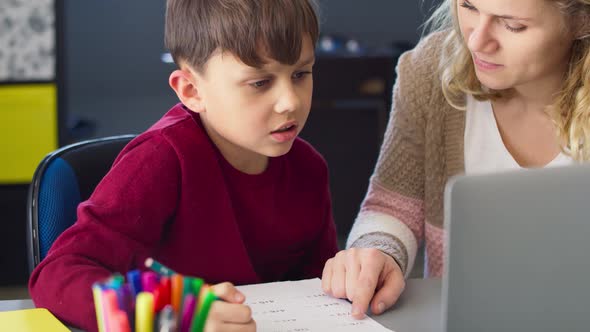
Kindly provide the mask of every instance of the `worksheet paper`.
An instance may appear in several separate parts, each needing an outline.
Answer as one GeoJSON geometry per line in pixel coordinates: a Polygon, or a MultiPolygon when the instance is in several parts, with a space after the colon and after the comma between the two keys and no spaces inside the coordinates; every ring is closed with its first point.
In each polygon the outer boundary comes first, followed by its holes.
{"type": "Polygon", "coordinates": [[[316,278],[307,280],[279,282],[253,285],[239,286],[238,288],[246,297],[246,304],[250,306],[257,325],[257,331],[266,332],[313,332],[317,331],[360,332],[364,331],[379,332],[392,332],[369,317],[359,320],[353,319],[351,315],[351,304],[344,300],[332,298],[324,293],[321,288],[321,280],[316,278]]]}

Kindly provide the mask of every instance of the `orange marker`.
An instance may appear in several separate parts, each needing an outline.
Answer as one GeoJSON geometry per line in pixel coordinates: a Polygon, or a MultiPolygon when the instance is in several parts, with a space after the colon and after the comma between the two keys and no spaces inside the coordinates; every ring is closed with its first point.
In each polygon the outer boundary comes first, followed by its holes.
{"type": "Polygon", "coordinates": [[[176,274],[171,277],[171,303],[176,314],[180,313],[183,289],[183,279],[182,275],[178,274],[176,274]]]}

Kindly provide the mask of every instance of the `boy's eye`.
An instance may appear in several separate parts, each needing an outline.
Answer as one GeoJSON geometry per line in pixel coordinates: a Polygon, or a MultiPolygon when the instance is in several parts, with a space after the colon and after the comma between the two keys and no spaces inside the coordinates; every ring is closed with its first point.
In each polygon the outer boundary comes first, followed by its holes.
{"type": "Polygon", "coordinates": [[[261,81],[257,81],[249,84],[251,85],[251,86],[258,89],[261,88],[265,87],[269,82],[269,80],[259,80],[261,81]]]}
{"type": "Polygon", "coordinates": [[[313,72],[307,71],[300,71],[302,72],[297,72],[293,74],[293,78],[296,79],[301,79],[305,77],[305,76],[310,74],[313,72]]]}

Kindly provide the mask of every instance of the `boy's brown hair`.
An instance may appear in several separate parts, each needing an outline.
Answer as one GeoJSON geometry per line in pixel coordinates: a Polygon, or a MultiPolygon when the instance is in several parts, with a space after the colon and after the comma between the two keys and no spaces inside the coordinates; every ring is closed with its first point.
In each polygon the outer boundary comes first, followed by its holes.
{"type": "Polygon", "coordinates": [[[200,72],[212,54],[217,50],[231,53],[247,65],[260,68],[264,63],[261,55],[269,57],[281,63],[292,65],[299,59],[303,38],[308,35],[315,46],[319,33],[319,25],[315,9],[317,4],[312,0],[168,0],[166,12],[165,43],[177,65],[184,62],[200,72]]]}

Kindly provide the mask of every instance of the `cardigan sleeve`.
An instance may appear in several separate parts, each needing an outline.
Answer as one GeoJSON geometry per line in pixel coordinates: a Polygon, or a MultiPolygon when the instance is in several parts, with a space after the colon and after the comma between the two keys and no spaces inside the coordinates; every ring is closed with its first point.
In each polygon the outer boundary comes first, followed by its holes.
{"type": "Polygon", "coordinates": [[[426,37],[414,50],[401,55],[397,67],[397,79],[393,89],[392,110],[375,170],[371,177],[368,190],[347,241],[347,247],[377,248],[392,256],[407,277],[413,267],[418,248],[423,240],[425,223],[424,212],[424,192],[425,176],[424,169],[426,118],[425,114],[429,107],[429,97],[432,90],[438,88],[435,84],[438,60],[436,49],[440,46],[441,35],[426,37]]]}
{"type": "Polygon", "coordinates": [[[161,239],[164,223],[172,218],[178,199],[179,171],[178,159],[172,147],[160,136],[135,145],[131,148],[127,146],[117,159],[109,172],[99,184],[89,199],[79,205],[77,212],[78,218],[75,224],[60,235],[51,248],[47,256],[33,272],[29,281],[30,292],[36,306],[47,308],[60,319],[68,324],[90,331],[97,330],[91,287],[93,283],[108,277],[115,272],[123,273],[135,267],[146,258],[161,239]]]}

